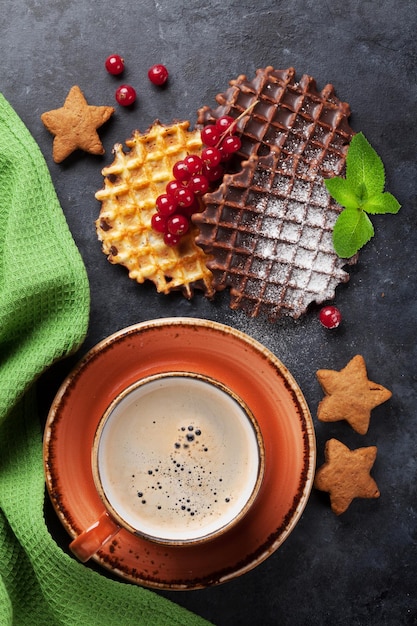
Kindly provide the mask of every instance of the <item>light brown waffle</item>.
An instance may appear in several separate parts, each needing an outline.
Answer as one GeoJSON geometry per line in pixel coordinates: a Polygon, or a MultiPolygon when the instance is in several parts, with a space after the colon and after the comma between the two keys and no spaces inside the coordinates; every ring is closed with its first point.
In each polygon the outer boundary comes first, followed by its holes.
{"type": "Polygon", "coordinates": [[[209,257],[195,244],[196,229],[192,228],[177,246],[166,246],[163,240],[163,236],[152,229],[151,218],[155,211],[155,199],[165,191],[166,184],[172,179],[172,166],[188,154],[200,154],[202,145],[199,131],[189,131],[189,122],[178,122],[166,127],[157,121],[143,134],[136,130],[126,144],[130,150],[125,153],[121,144],[114,146],[114,162],[102,171],[104,178],[104,188],[96,193],[96,197],[101,203],[101,209],[96,224],[97,235],[102,244],[103,251],[111,263],[124,265],[128,270],[129,277],[142,284],[145,280],[152,280],[158,291],[165,294],[180,289],[187,298],[191,297],[195,288],[202,289],[207,297],[213,296],[212,275],[206,264],[209,257]]]}
{"type": "Polygon", "coordinates": [[[272,321],[286,314],[298,319],[314,301],[319,304],[334,297],[336,286],[348,280],[350,276],[343,268],[357,259],[342,260],[334,252],[332,240],[333,227],[341,208],[327,193],[323,177],[343,174],[347,147],[353,133],[348,124],[349,106],[336,98],[330,84],[319,94],[312,78],[305,76],[296,84],[293,69],[277,71],[269,67],[257,71],[254,81],[250,82],[243,75],[231,83],[231,89],[216,98],[220,105],[214,112],[205,107],[199,111],[199,122],[209,122],[222,115],[238,116],[255,101],[259,100],[252,113],[239,122],[242,135],[242,148],[240,154],[248,159],[240,164],[240,172],[226,175],[220,188],[204,197],[205,211],[192,217],[200,232],[196,241],[213,259],[207,263],[214,276],[214,285],[217,291],[230,286],[231,309],[242,309],[252,316],[263,313],[272,321]]]}

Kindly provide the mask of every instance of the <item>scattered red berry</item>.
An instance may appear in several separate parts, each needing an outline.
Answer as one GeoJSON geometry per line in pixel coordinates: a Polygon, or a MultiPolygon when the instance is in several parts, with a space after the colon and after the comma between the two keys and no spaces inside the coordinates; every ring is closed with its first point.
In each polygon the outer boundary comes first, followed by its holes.
{"type": "Polygon", "coordinates": [[[148,73],[148,77],[151,82],[156,85],[160,86],[166,83],[169,75],[167,68],[161,64],[156,64],[149,69],[148,73]]]}
{"type": "Polygon", "coordinates": [[[108,72],[113,75],[118,75],[122,73],[124,69],[124,59],[120,55],[114,54],[108,57],[105,62],[105,67],[108,72]]]}
{"type": "Polygon", "coordinates": [[[115,97],[117,102],[122,106],[130,106],[135,102],[136,98],[136,92],[134,88],[130,85],[121,85],[116,91],[115,97]]]}
{"type": "Polygon", "coordinates": [[[322,308],[319,313],[319,319],[321,323],[324,327],[329,329],[333,329],[338,327],[342,319],[341,313],[337,307],[330,305],[322,308]]]}

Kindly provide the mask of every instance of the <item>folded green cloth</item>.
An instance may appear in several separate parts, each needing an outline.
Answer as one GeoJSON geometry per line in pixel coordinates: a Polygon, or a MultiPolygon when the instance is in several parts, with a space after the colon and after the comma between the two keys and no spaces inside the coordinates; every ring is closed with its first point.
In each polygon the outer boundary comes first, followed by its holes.
{"type": "Polygon", "coordinates": [[[72,238],[54,190],[45,161],[34,139],[4,97],[0,95],[0,626],[51,626],[66,625],[77,626],[180,625],[203,626],[206,621],[154,592],[131,584],[111,580],[91,570],[63,552],[49,534],[43,516],[45,491],[42,455],[42,433],[36,410],[36,379],[51,364],[79,347],[86,333],[89,314],[89,287],[84,265],[72,238]]]}

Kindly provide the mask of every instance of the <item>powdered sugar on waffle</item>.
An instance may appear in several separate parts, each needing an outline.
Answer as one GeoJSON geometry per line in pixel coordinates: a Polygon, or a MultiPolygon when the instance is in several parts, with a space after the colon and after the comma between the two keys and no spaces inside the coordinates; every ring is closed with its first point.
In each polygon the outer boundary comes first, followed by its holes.
{"type": "Polygon", "coordinates": [[[350,108],[335,97],[332,86],[328,85],[319,93],[312,78],[304,75],[299,83],[295,82],[293,69],[277,71],[270,67],[258,71],[252,83],[243,76],[232,82],[230,89],[216,98],[220,105],[214,112],[205,107],[199,111],[199,121],[205,123],[225,114],[238,117],[244,109],[258,100],[250,115],[239,122],[242,135],[241,156],[248,158],[240,166],[235,162],[238,173],[227,175],[218,190],[205,196],[206,210],[194,219],[200,231],[197,242],[213,259],[207,264],[213,273],[216,290],[230,287],[231,308],[243,310],[253,316],[263,313],[272,321],[286,314],[298,319],[312,302],[320,303],[334,298],[337,285],[350,279],[344,267],[357,259],[343,260],[335,254],[332,242],[332,230],[342,208],[330,198],[324,184],[324,177],[343,174],[347,147],[353,133],[347,122],[350,108]]]}

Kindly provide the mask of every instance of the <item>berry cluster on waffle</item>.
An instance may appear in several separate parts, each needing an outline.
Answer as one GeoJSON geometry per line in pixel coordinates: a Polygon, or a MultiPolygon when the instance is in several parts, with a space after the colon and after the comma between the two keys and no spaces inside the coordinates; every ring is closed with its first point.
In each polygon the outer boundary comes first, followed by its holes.
{"type": "Polygon", "coordinates": [[[216,97],[218,108],[202,107],[198,113],[198,124],[205,125],[225,114],[237,119],[251,106],[251,113],[238,121],[242,147],[229,165],[234,173],[226,174],[219,189],[204,196],[205,211],[192,217],[199,230],[196,242],[212,258],[207,265],[213,273],[215,290],[230,288],[232,309],[241,309],[252,316],[264,314],[272,321],[284,315],[299,318],[313,302],[319,304],[334,297],[337,285],[350,279],[344,268],[349,263],[354,263],[357,259],[339,259],[334,250],[332,240],[333,226],[342,208],[329,196],[324,183],[325,178],[343,174],[347,149],[354,132],[348,124],[349,106],[337,99],[330,84],[319,93],[314,80],[306,74],[296,83],[294,68],[279,71],[269,67],[257,70],[254,80],[250,81],[243,75],[231,81],[229,89],[216,97]]]}
{"type": "Polygon", "coordinates": [[[174,290],[180,290],[188,298],[192,297],[194,289],[201,289],[207,297],[213,296],[212,274],[207,265],[209,258],[195,242],[196,228],[192,227],[177,246],[165,246],[162,234],[155,231],[151,223],[157,197],[163,193],[167,184],[172,178],[172,170],[176,162],[189,154],[200,154],[202,145],[199,130],[189,131],[189,122],[179,122],[165,126],[156,121],[144,134],[136,130],[126,144],[129,149],[125,153],[121,144],[114,146],[114,162],[103,170],[104,188],[96,193],[96,197],[101,203],[101,209],[96,224],[97,235],[102,244],[103,251],[111,263],[124,265],[128,270],[129,277],[140,283],[150,279],[155,284],[157,291],[166,294],[174,290]]]}

